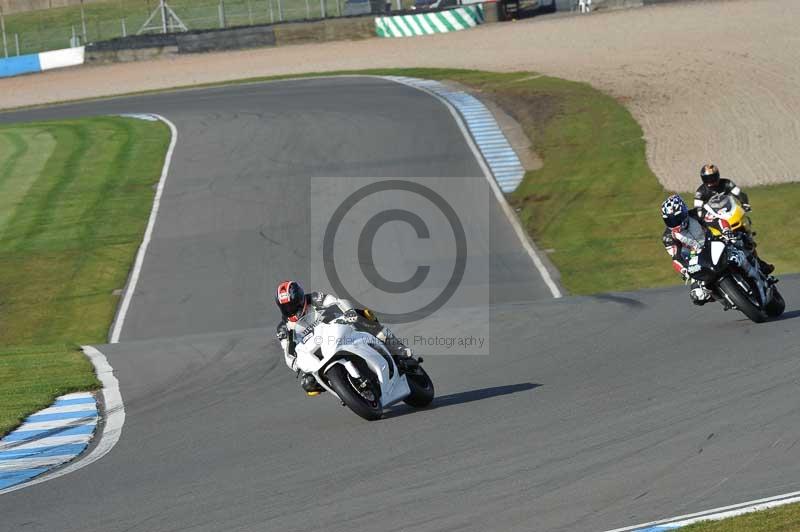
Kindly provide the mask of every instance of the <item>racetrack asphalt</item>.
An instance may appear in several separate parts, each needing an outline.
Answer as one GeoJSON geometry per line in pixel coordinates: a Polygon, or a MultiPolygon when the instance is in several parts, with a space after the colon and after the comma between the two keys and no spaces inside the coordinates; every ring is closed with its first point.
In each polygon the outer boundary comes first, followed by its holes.
{"type": "MultiPolygon", "coordinates": [[[[488,205],[491,237],[474,245],[489,263],[491,354],[482,356],[430,356],[425,361],[438,393],[433,407],[420,412],[397,406],[380,422],[366,423],[328,397],[306,398],[284,363],[272,333],[277,316],[271,301],[275,281],[287,276],[310,276],[307,210],[310,177],[449,177],[460,193],[465,179],[482,175],[451,115],[439,101],[407,87],[371,78],[335,78],[258,84],[141,96],[0,114],[0,122],[128,112],[158,112],[174,122],[180,134],[156,227],[119,344],[101,346],[119,379],[127,415],[120,442],[104,459],[66,476],[0,496],[0,530],[62,531],[427,530],[604,530],[797,490],[800,473],[800,410],[798,406],[798,278],[787,278],[780,284],[789,305],[783,320],[757,325],[719,307],[692,308],[684,288],[553,300],[495,202],[488,205]]],[[[423,334],[469,335],[475,324],[436,315],[421,329],[423,334]]],[[[459,213],[470,231],[471,216],[459,213]]]]}

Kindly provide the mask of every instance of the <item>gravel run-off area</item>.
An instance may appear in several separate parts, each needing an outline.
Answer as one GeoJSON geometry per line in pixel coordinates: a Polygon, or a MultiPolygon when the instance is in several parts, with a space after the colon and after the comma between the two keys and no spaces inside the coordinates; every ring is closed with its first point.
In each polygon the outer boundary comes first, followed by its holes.
{"type": "Polygon", "coordinates": [[[0,109],[13,107],[258,76],[386,67],[444,67],[507,71],[527,70],[589,83],[624,103],[643,127],[651,167],[667,189],[685,191],[695,188],[700,166],[707,161],[718,163],[723,173],[745,186],[800,180],[800,2],[796,0],[699,0],[624,10],[599,12],[586,16],[547,16],[521,21],[487,25],[474,30],[416,38],[332,42],[223,53],[178,56],[152,61],[76,68],[0,80],[0,109]]]}

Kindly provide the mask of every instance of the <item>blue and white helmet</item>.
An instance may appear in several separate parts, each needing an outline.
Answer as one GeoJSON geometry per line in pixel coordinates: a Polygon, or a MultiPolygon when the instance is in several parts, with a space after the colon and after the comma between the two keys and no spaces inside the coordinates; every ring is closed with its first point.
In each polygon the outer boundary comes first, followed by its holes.
{"type": "Polygon", "coordinates": [[[689,212],[688,207],[680,195],[674,194],[670,196],[662,203],[661,210],[662,217],[666,226],[670,228],[684,227],[688,221],[689,212]]]}

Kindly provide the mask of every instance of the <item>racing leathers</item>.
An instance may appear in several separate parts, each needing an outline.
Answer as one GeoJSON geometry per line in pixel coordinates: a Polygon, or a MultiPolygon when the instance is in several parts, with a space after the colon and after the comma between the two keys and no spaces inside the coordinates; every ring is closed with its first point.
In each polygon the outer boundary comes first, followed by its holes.
{"type": "Polygon", "coordinates": [[[692,256],[698,255],[705,244],[706,228],[698,217],[696,211],[690,211],[685,224],[674,228],[665,228],[662,239],[666,252],[671,256],[673,263],[673,268],[687,281],[691,280],[690,291],[690,297],[695,305],[702,305],[712,299],[711,291],[706,288],[703,282],[691,278],[688,272],[689,262],[692,256]]]}
{"type": "Polygon", "coordinates": [[[704,217],[704,206],[714,195],[719,194],[731,195],[735,197],[742,203],[746,210],[750,209],[748,197],[746,193],[732,181],[721,177],[715,187],[711,187],[705,183],[701,184],[696,191],[694,197],[694,206],[699,217],[704,217]]]}
{"type": "MultiPolygon", "coordinates": [[[[411,356],[411,351],[386,327],[382,325],[370,312],[356,309],[349,300],[343,299],[321,292],[314,292],[305,294],[306,302],[306,312],[295,321],[289,320],[281,320],[277,327],[276,335],[282,347],[286,364],[292,370],[300,373],[297,363],[295,348],[298,341],[311,331],[326,309],[335,306],[343,313],[343,317],[358,329],[370,333],[383,342],[390,354],[402,360],[411,356]]],[[[303,373],[300,386],[310,395],[315,395],[325,390],[318,384],[313,375],[303,373]]]]}

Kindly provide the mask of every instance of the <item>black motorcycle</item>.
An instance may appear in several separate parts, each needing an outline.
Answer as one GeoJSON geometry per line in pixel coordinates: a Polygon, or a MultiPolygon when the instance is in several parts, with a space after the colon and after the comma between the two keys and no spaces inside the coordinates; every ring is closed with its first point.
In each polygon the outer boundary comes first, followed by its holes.
{"type": "Polygon", "coordinates": [[[763,274],[753,253],[747,250],[742,240],[742,236],[730,232],[717,235],[707,230],[705,242],[700,253],[690,258],[687,267],[688,273],[693,279],[704,282],[707,289],[711,290],[714,298],[724,306],[725,310],[734,309],[741,311],[752,321],[758,323],[780,316],[785,310],[785,301],[776,287],[777,279],[763,274]]]}

